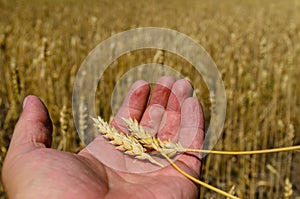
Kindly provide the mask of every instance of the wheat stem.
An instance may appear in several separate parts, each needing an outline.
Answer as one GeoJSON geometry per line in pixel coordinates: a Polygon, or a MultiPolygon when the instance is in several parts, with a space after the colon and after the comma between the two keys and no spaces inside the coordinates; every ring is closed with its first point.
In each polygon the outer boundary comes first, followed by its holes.
{"type": "Polygon", "coordinates": [[[267,149],[248,151],[221,151],[211,150],[195,149],[191,149],[187,148],[183,151],[179,151],[182,152],[191,152],[202,153],[200,152],[206,153],[224,155],[246,155],[263,154],[269,153],[284,152],[289,151],[300,150],[300,145],[298,145],[296,146],[283,147],[279,148],[267,149]]]}
{"type": "Polygon", "coordinates": [[[166,158],[166,159],[176,170],[189,179],[198,184],[204,187],[214,191],[222,195],[232,199],[239,199],[239,198],[228,193],[215,187],[208,184],[190,175],[185,172],[179,167],[166,155],[162,153],[161,155],[166,158]]]}
{"type": "Polygon", "coordinates": [[[111,144],[117,145],[116,149],[122,150],[127,154],[132,155],[139,159],[146,159],[151,162],[162,167],[164,166],[157,162],[149,155],[145,152],[150,149],[159,152],[176,170],[189,179],[196,183],[200,185],[216,192],[229,198],[234,199],[238,199],[238,197],[232,195],[197,179],[194,177],[188,174],[178,167],[170,158],[178,153],[192,152],[201,153],[201,152],[206,153],[225,155],[245,155],[262,154],[280,152],[298,150],[300,150],[300,146],[294,146],[278,148],[248,151],[219,151],[213,150],[193,149],[185,148],[179,143],[173,143],[170,141],[163,141],[153,136],[148,132],[144,130],[137,120],[129,118],[128,119],[124,118],[123,119],[127,126],[129,131],[131,132],[131,136],[120,133],[99,117],[97,118],[93,118],[95,125],[102,134],[108,139],[109,139],[111,144]]]}
{"type": "Polygon", "coordinates": [[[161,152],[171,157],[178,153],[190,152],[203,153],[217,154],[224,155],[246,155],[261,154],[281,152],[287,151],[300,150],[300,145],[296,146],[283,147],[279,148],[268,149],[248,151],[218,151],[214,150],[194,149],[185,148],[179,143],[173,143],[170,141],[162,141],[158,138],[156,138],[149,133],[150,132],[145,131],[141,125],[139,125],[138,121],[130,118],[126,119],[127,118],[123,118],[129,130],[133,135],[133,136],[139,140],[144,147],[151,147],[159,152],[161,152]]]}

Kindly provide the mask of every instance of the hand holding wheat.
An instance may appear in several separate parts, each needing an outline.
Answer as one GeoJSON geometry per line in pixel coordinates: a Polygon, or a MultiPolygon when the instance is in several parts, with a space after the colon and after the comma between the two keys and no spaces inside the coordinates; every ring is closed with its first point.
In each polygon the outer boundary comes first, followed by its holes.
{"type": "MultiPolygon", "coordinates": [[[[3,181],[9,198],[15,198],[21,195],[24,198],[40,198],[44,197],[51,198],[123,198],[127,197],[134,198],[195,198],[198,193],[198,187],[191,181],[179,173],[171,166],[149,173],[137,174],[128,173],[107,167],[89,152],[94,149],[101,153],[106,145],[100,138],[93,141],[88,147],[77,154],[68,153],[47,148],[51,146],[51,123],[45,107],[36,97],[30,96],[26,101],[23,112],[16,126],[9,150],[3,168],[3,181]]],[[[125,124],[122,118],[135,118],[152,133],[158,132],[158,136],[163,140],[170,139],[179,140],[183,143],[189,141],[184,139],[189,132],[196,132],[194,141],[190,148],[200,148],[203,136],[203,122],[201,106],[198,101],[190,97],[192,92],[192,87],[186,80],[180,80],[176,81],[169,77],[163,77],[155,87],[148,106],[149,86],[146,82],[138,81],[132,87],[115,119],[112,123],[117,129],[125,131],[125,124]]],[[[176,162],[183,170],[193,176],[198,177],[201,163],[199,159],[188,155],[182,155],[176,162]]],[[[127,161],[124,155],[115,150],[110,154],[106,154],[107,158],[117,162],[120,166],[127,161]]]]}
{"type": "MultiPolygon", "coordinates": [[[[154,88],[151,98],[147,106],[149,91],[149,87],[147,83],[143,81],[139,81],[134,84],[126,99],[124,101],[122,107],[112,122],[115,129],[126,134],[130,133],[124,118],[134,118],[152,135],[163,141],[170,140],[174,142],[179,142],[193,148],[201,146],[203,135],[203,119],[201,106],[197,100],[191,97],[192,93],[192,87],[188,81],[184,80],[175,81],[172,77],[164,77],[159,80],[154,88]]],[[[135,173],[148,172],[160,169],[160,167],[155,166],[147,161],[137,161],[129,156],[125,156],[114,148],[116,147],[110,144],[100,135],[94,142],[87,147],[95,156],[107,165],[112,165],[115,169],[123,171],[135,173]],[[113,154],[112,157],[106,153],[113,154]]],[[[186,154],[182,156],[183,159],[190,160],[199,168],[199,159],[186,154]]],[[[146,159],[153,163],[153,161],[145,157],[148,154],[141,152],[134,155],[140,159],[146,159]]],[[[105,137],[112,142],[115,142],[118,138],[113,139],[109,138],[111,135],[106,134],[105,137]]],[[[130,150],[122,150],[126,153],[131,153],[130,150]]],[[[116,144],[120,150],[122,144],[116,144]]],[[[103,132],[108,131],[103,128],[103,132]]],[[[119,135],[116,132],[112,134],[119,135]]]]}

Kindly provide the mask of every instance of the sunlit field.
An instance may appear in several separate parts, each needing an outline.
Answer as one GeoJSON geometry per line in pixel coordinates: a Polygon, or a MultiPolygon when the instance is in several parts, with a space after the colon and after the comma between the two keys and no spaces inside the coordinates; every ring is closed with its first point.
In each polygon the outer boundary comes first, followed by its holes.
{"type": "MultiPolygon", "coordinates": [[[[0,164],[1,166],[7,151],[13,130],[22,109],[22,100],[29,94],[37,95],[43,100],[49,110],[54,126],[52,147],[63,151],[78,152],[84,146],[75,130],[72,113],[72,90],[76,74],[81,64],[90,51],[100,42],[117,33],[134,28],[151,26],[170,28],[186,34],[203,46],[215,62],[223,79],[227,97],[227,115],[222,135],[214,149],[227,151],[236,150],[253,150],[289,146],[300,144],[300,86],[299,82],[300,72],[300,1],[294,0],[280,1],[236,0],[220,1],[216,0],[204,1],[177,0],[173,1],[116,1],[104,0],[100,1],[58,0],[0,0],[0,164]]],[[[282,198],[287,199],[300,197],[300,151],[269,154],[238,156],[208,155],[203,161],[201,180],[241,198],[282,198]]],[[[131,52],[117,59],[105,73],[99,84],[96,102],[98,114],[109,121],[111,114],[110,101],[114,86],[128,70],[139,64],[153,62],[162,63],[157,57],[160,52],[155,49],[131,52]]],[[[213,104],[210,100],[208,91],[203,81],[194,71],[188,62],[165,51],[161,58],[164,64],[171,66],[192,82],[197,96],[203,104],[207,129],[210,119],[210,110],[213,104]]],[[[200,186],[200,198],[223,198],[216,193],[200,186]]],[[[89,119],[84,110],[80,116],[83,121],[89,119]]],[[[4,190],[0,183],[0,198],[5,198],[4,190]]],[[[120,99],[126,94],[119,92],[120,99]]]]}

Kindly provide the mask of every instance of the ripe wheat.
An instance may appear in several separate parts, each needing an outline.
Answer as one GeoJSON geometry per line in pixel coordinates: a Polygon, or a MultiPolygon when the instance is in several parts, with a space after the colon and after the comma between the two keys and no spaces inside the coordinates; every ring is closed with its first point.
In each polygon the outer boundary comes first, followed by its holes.
{"type": "MultiPolygon", "coordinates": [[[[119,133],[115,128],[111,126],[100,117],[96,118],[92,118],[95,126],[98,130],[104,137],[108,139],[110,143],[117,146],[116,149],[123,151],[126,154],[133,156],[138,159],[148,160],[152,163],[162,167],[164,166],[152,158],[152,157],[149,153],[158,153],[164,157],[176,170],[191,180],[205,187],[225,196],[228,198],[238,199],[239,198],[199,180],[188,174],[178,167],[170,158],[178,153],[191,152],[209,152],[213,154],[232,155],[238,155],[261,154],[279,152],[295,150],[299,150],[300,146],[295,146],[280,148],[260,150],[250,151],[220,151],[196,149],[191,149],[185,148],[179,143],[174,143],[170,141],[163,141],[156,137],[151,135],[149,132],[145,131],[143,127],[139,124],[137,120],[130,118],[123,118],[124,121],[128,129],[131,133],[129,136],[124,133],[119,133]]],[[[290,188],[287,192],[290,193],[290,188]]]]}
{"type": "Polygon", "coordinates": [[[126,154],[134,156],[139,159],[146,159],[155,164],[159,166],[165,167],[153,159],[150,155],[145,152],[151,149],[160,153],[176,170],[191,180],[207,188],[215,191],[229,198],[236,199],[238,198],[236,197],[208,184],[201,181],[188,174],[179,168],[170,158],[179,152],[184,152],[185,150],[183,146],[179,143],[174,144],[170,141],[162,141],[158,138],[156,138],[149,133],[150,132],[145,131],[141,125],[139,125],[137,121],[130,118],[128,119],[124,119],[129,131],[133,134],[131,135],[127,135],[123,133],[119,133],[115,128],[111,126],[100,117],[96,118],[92,118],[95,126],[98,130],[104,137],[108,139],[110,143],[117,146],[116,149],[123,151],[126,154]]]}
{"type": "Polygon", "coordinates": [[[138,121],[131,118],[125,119],[127,118],[123,118],[128,128],[128,129],[132,134],[143,146],[144,147],[148,149],[152,149],[160,153],[167,155],[168,157],[172,157],[176,155],[177,153],[181,152],[185,152],[186,149],[178,142],[176,144],[170,141],[163,141],[153,136],[148,132],[144,130],[144,128],[140,125],[139,125],[138,121]]]}
{"type": "Polygon", "coordinates": [[[284,184],[284,199],[288,199],[292,196],[293,192],[292,185],[289,179],[290,178],[286,178],[284,184]]]}
{"type": "Polygon", "coordinates": [[[124,151],[125,154],[131,155],[138,159],[145,160],[145,159],[150,161],[150,162],[162,167],[164,166],[152,158],[149,154],[146,153],[146,150],[138,140],[132,136],[127,136],[126,134],[120,133],[113,127],[111,126],[100,117],[97,118],[92,118],[95,126],[98,130],[104,137],[108,139],[110,143],[117,146],[116,149],[123,151],[124,151]]]}

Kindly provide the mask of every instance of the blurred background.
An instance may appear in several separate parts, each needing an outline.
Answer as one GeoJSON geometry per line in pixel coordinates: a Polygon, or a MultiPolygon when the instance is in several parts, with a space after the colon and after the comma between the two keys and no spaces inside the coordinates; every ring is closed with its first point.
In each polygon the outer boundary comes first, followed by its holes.
{"type": "MultiPolygon", "coordinates": [[[[300,144],[300,119],[300,87],[299,83],[300,69],[300,1],[294,0],[281,1],[277,0],[247,0],[243,1],[233,0],[222,1],[218,0],[205,1],[179,0],[117,1],[103,0],[99,1],[93,0],[86,1],[72,0],[0,0],[0,165],[2,165],[15,124],[21,112],[22,100],[29,94],[38,95],[48,107],[54,125],[53,138],[53,148],[77,153],[84,146],[75,130],[72,113],[72,89],[77,70],[90,51],[100,42],[119,32],[134,28],[152,26],[170,28],[186,34],[203,46],[216,63],[224,81],[227,97],[227,115],[223,133],[214,149],[219,150],[251,150],[280,147],[300,144]]],[[[208,155],[204,160],[201,179],[208,183],[242,198],[300,198],[300,156],[299,151],[272,154],[236,156],[208,155]]],[[[114,61],[99,82],[96,102],[98,114],[108,120],[111,116],[110,100],[114,86],[129,69],[140,64],[153,62],[166,64],[179,71],[194,84],[196,94],[204,106],[205,118],[207,128],[210,120],[210,109],[213,105],[206,87],[202,80],[197,76],[188,62],[170,53],[149,49],[129,53],[114,61]]],[[[222,198],[221,196],[209,190],[200,187],[200,198],[222,198]]],[[[85,107],[82,107],[79,115],[82,127],[78,130],[85,134],[85,123],[88,117],[85,107]]],[[[4,190],[0,183],[0,198],[5,198],[4,190]]],[[[121,99],[125,93],[120,93],[121,99]]]]}

